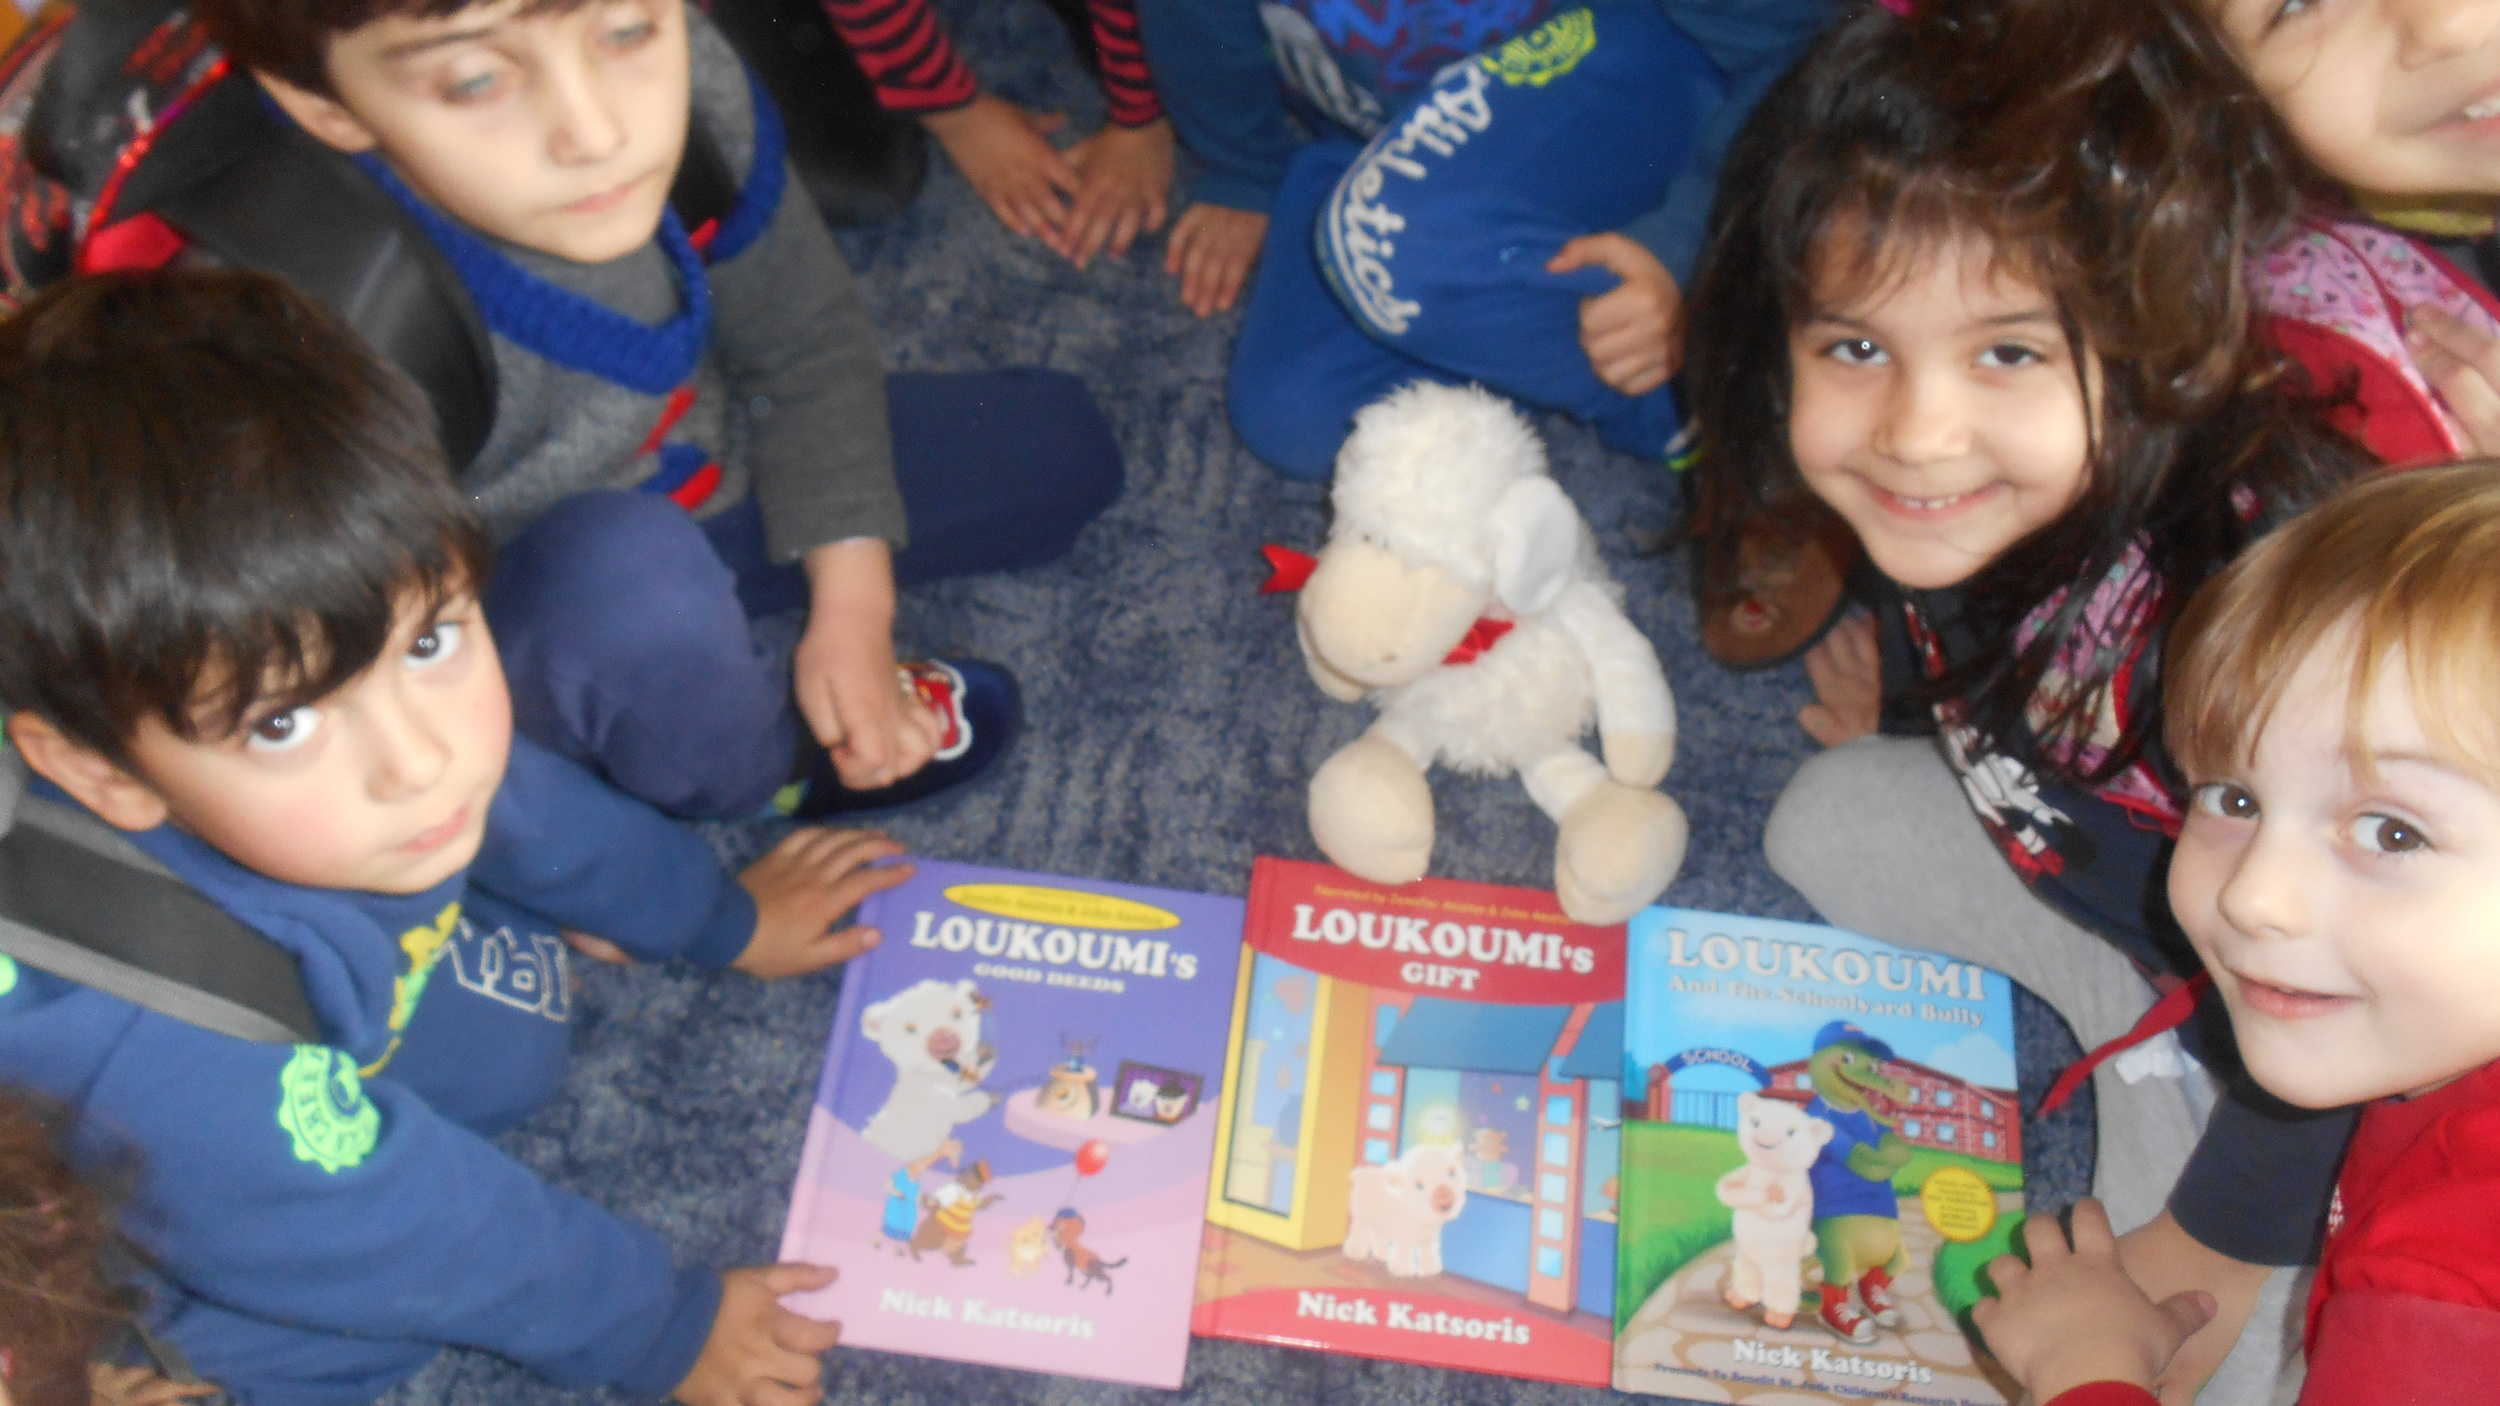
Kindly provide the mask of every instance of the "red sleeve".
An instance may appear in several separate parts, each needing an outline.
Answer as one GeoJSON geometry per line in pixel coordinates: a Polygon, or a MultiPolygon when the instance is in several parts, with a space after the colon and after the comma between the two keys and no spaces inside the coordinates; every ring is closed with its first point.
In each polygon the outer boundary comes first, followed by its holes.
{"type": "Polygon", "coordinates": [[[2048,1402],[2044,1406],[2159,1406],[2159,1400],[2153,1393],[2140,1386],[2125,1382],[2103,1381],[2072,1388],[2048,1402]]]}
{"type": "Polygon", "coordinates": [[[961,106],[976,97],[979,87],[936,19],[931,0],[821,0],[827,14],[874,87],[884,108],[908,112],[930,112],[961,106]]]}
{"type": "Polygon", "coordinates": [[[1162,117],[1164,113],[1155,93],[1140,37],[1134,0],[1088,0],[1088,8],[1111,122],[1130,127],[1146,125],[1162,117]]]}
{"type": "MultiPolygon", "coordinates": [[[[2488,1398],[2491,1363],[2500,1359],[2500,1311],[2385,1291],[2347,1290],[2332,1294],[2321,1311],[2309,1341],[2307,1378],[2299,1398],[2300,1406],[2442,1406],[2488,1398]]],[[[2054,1406],[2070,1406],[2065,1397],[2054,1406]]]]}

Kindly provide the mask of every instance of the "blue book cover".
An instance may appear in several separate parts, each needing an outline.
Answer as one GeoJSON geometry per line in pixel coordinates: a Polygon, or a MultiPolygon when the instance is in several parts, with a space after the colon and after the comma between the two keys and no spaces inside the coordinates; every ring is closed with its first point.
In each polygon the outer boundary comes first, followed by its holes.
{"type": "Polygon", "coordinates": [[[1733,1401],[1794,1393],[1957,1406],[2002,1406],[2013,1385],[1959,1327],[1987,1262],[2010,1247],[2024,1211],[2010,982],[1991,970],[1827,927],[1681,909],[1650,908],[1629,923],[1615,1385],[1622,1390],[1733,1401]]]}
{"type": "Polygon", "coordinates": [[[835,1285],[785,1300],[796,1312],[843,1323],[843,1344],[1164,1387],[1182,1380],[1244,912],[1241,899],[924,860],[911,880],[870,900],[860,914],[884,939],[846,970],[779,1258],[840,1266],[835,1285]]]}

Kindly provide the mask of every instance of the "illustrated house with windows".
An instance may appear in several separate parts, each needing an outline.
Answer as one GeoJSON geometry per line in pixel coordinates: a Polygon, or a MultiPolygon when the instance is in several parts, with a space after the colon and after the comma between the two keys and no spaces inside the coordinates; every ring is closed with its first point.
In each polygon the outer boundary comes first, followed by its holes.
{"type": "Polygon", "coordinates": [[[1448,1145],[1461,1155],[1469,1191],[1462,1213],[1441,1232],[1443,1272],[1520,1294],[1531,1304],[1558,1312],[1612,1313],[1623,1006],[1620,1002],[1544,1006],[1469,1002],[1376,988],[1318,975],[1262,953],[1251,971],[1231,1121],[1218,1132],[1219,1188],[1209,1207],[1213,1223],[1297,1252],[1333,1248],[1345,1240],[1352,1168],[1384,1164],[1418,1144],[1448,1145]]]}
{"type": "MultiPolygon", "coordinates": [[[[1884,1069],[1910,1086],[1897,1131],[1911,1143],[1998,1161],[2021,1161],[2020,1112],[2014,1092],[1984,1087],[1909,1059],[1887,1061],[1884,1069]]],[[[1772,1089],[1780,1092],[1801,1091],[1810,1097],[1813,1087],[1805,1059],[1771,1066],[1772,1089]]]]}

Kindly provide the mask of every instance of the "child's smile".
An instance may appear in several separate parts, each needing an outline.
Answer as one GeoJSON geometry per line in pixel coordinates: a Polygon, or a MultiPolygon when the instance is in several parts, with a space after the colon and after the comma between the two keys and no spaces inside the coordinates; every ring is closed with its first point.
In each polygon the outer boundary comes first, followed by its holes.
{"type": "MultiPolygon", "coordinates": [[[[1926,590],[1958,584],[2066,510],[2084,488],[2089,447],[2082,378],[2054,306],[2046,294],[1990,264],[1985,247],[1961,242],[1880,262],[1861,276],[1818,258],[1813,312],[1791,335],[1791,447],[1805,484],[1852,525],[1880,570],[1905,585],[1926,590]]],[[[1849,248],[1855,232],[1844,229],[1826,237],[1825,248],[1849,248]]]]}
{"type": "Polygon", "coordinates": [[[2207,0],[2225,40],[2305,150],[2327,173],[2361,190],[2401,195],[2500,194],[2500,51],[2500,0],[2207,0]]]}

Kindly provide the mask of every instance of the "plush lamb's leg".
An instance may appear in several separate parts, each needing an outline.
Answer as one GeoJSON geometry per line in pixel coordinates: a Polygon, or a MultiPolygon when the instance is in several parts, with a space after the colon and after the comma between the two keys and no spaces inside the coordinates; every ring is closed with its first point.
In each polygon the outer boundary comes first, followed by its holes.
{"type": "Polygon", "coordinates": [[[1434,836],[1433,802],[1424,769],[1429,760],[1383,722],[1331,756],[1314,775],[1309,790],[1309,817],[1314,840],[1333,863],[1356,875],[1383,884],[1404,884],[1421,878],[1426,873],[1434,836]]]}
{"type": "Polygon", "coordinates": [[[1608,925],[1628,918],[1660,895],[1679,870],[1689,836],[1686,818],[1677,803],[1658,791],[1625,785],[1609,776],[1604,766],[1577,746],[1558,751],[1522,770],[1522,779],[1536,804],[1557,820],[1556,891],[1563,910],[1577,922],[1608,925]]]}

